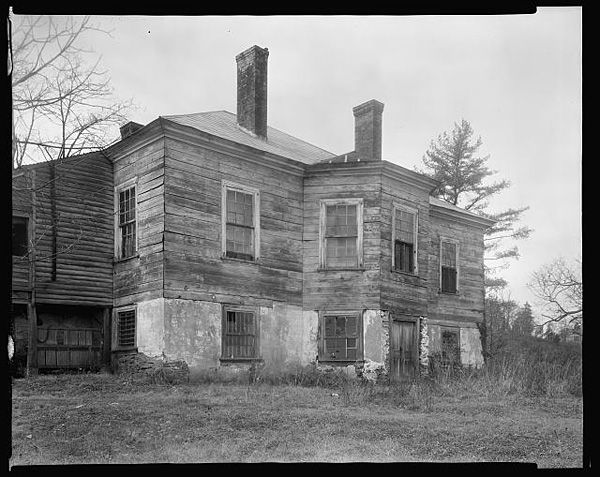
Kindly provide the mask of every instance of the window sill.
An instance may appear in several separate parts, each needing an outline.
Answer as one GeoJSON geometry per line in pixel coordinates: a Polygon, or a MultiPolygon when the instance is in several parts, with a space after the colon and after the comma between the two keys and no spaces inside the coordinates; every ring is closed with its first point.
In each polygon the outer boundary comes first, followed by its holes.
{"type": "Polygon", "coordinates": [[[364,364],[364,359],[358,359],[356,360],[317,360],[318,365],[319,364],[332,365],[338,365],[343,366],[354,365],[358,364],[359,365],[364,364]]]}
{"type": "Polygon", "coordinates": [[[257,265],[261,265],[258,259],[250,260],[241,259],[232,257],[222,256],[219,258],[223,261],[228,261],[241,263],[245,263],[257,265]]]}
{"type": "Polygon", "coordinates": [[[114,258],[113,262],[114,264],[127,262],[132,260],[137,259],[140,257],[139,253],[136,253],[136,254],[129,257],[123,258],[114,258]]]}
{"type": "Polygon", "coordinates": [[[262,363],[264,359],[260,358],[220,358],[219,361],[224,364],[231,363],[262,363]]]}
{"type": "Polygon", "coordinates": [[[452,292],[446,291],[438,290],[438,294],[452,296],[460,296],[459,291],[452,292]]]}
{"type": "Polygon", "coordinates": [[[418,275],[418,273],[404,271],[400,270],[392,269],[389,271],[393,274],[395,274],[409,277],[418,278],[416,279],[427,280],[423,277],[418,275]]]}
{"type": "Polygon", "coordinates": [[[364,267],[326,267],[328,268],[322,267],[318,267],[317,272],[339,271],[364,271],[367,269],[364,267]]]}

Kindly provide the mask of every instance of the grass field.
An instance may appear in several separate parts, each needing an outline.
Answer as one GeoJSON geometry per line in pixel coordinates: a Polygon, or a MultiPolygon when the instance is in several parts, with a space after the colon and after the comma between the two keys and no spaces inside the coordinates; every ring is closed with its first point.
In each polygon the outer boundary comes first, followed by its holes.
{"type": "Polygon", "coordinates": [[[500,386],[487,387],[466,378],[451,384],[425,382],[414,385],[372,385],[341,381],[333,386],[304,386],[263,382],[248,384],[198,381],[187,384],[173,385],[133,381],[122,376],[103,374],[46,376],[13,380],[12,456],[9,465],[169,463],[226,462],[530,462],[542,467],[582,467],[582,397],[560,392],[529,396],[506,391],[500,386]]]}

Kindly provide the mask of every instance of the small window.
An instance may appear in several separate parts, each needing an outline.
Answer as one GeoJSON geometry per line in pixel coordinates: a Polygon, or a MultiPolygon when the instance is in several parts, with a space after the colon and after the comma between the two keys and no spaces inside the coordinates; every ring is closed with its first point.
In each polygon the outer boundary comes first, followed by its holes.
{"type": "Polygon", "coordinates": [[[134,308],[129,310],[121,311],[117,312],[116,335],[117,343],[117,347],[122,348],[130,348],[135,347],[136,341],[136,313],[134,308]]]}
{"type": "Polygon", "coordinates": [[[441,351],[442,365],[449,366],[461,365],[460,354],[460,336],[459,329],[455,328],[442,328],[441,333],[441,351]]]}
{"type": "Polygon", "coordinates": [[[445,293],[456,293],[458,290],[458,273],[457,264],[458,248],[457,243],[443,240],[441,242],[441,291],[445,293]]]}
{"type": "Polygon", "coordinates": [[[417,246],[417,215],[416,211],[395,207],[393,221],[393,270],[411,273],[417,273],[416,259],[417,246]]]}
{"type": "Polygon", "coordinates": [[[362,360],[362,342],[360,314],[356,313],[350,314],[324,314],[321,321],[321,337],[320,344],[319,361],[353,361],[362,360]]]}
{"type": "Polygon", "coordinates": [[[118,220],[117,243],[117,256],[120,260],[132,257],[137,254],[137,212],[136,185],[125,188],[121,188],[117,191],[118,213],[117,222],[118,220]]]}
{"type": "Polygon", "coordinates": [[[223,256],[242,260],[253,261],[258,260],[259,248],[259,194],[257,190],[230,183],[223,181],[223,188],[223,256]]]}
{"type": "Polygon", "coordinates": [[[16,216],[12,218],[12,255],[22,257],[26,255],[28,251],[28,219],[25,217],[18,217],[16,216]]]}
{"type": "Polygon", "coordinates": [[[357,199],[344,200],[322,201],[322,207],[321,234],[322,232],[321,264],[322,268],[357,268],[362,266],[362,199],[357,199]]]}
{"type": "Polygon", "coordinates": [[[255,312],[250,310],[238,310],[225,308],[224,313],[222,327],[222,359],[247,360],[253,359],[258,357],[258,329],[257,316],[255,312]]]}

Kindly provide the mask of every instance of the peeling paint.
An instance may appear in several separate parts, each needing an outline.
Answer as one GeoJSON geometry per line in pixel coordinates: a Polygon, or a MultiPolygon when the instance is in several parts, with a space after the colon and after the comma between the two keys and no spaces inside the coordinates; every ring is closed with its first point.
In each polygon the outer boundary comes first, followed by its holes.
{"type": "Polygon", "coordinates": [[[222,310],[221,305],[217,303],[179,299],[165,299],[165,342],[164,353],[170,359],[181,359],[187,362],[189,367],[212,368],[218,367],[221,349],[221,324],[222,310]]]}
{"type": "Polygon", "coordinates": [[[461,357],[461,362],[463,366],[471,366],[477,368],[482,367],[484,363],[482,350],[481,337],[478,328],[461,328],[460,331],[461,357]]]}
{"type": "Polygon", "coordinates": [[[136,316],[137,320],[136,326],[137,344],[138,351],[154,358],[162,357],[164,349],[165,328],[164,313],[164,298],[159,298],[143,302],[137,304],[136,316]]]}

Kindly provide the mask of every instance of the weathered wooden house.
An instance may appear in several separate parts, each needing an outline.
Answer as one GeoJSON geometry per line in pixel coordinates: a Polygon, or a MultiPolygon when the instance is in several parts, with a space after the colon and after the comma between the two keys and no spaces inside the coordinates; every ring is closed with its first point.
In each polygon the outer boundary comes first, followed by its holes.
{"type": "Polygon", "coordinates": [[[77,322],[78,333],[91,329],[91,343],[85,334],[72,343],[89,347],[90,359],[137,352],[167,360],[183,360],[191,367],[206,369],[247,366],[258,363],[273,367],[312,363],[361,367],[365,363],[379,363],[396,376],[412,374],[428,354],[440,353],[442,360],[477,366],[483,362],[478,326],[483,316],[483,232],[494,222],[431,197],[435,181],[381,158],[383,103],[373,100],[355,107],[355,143],[353,151],[338,156],[267,125],[267,50],[255,46],[237,56],[238,91],[237,114],[221,111],[161,117],[144,126],[131,122],[121,128],[122,141],[99,153],[66,160],[60,164],[33,166],[14,179],[16,185],[32,175],[35,179],[33,199],[14,198],[13,240],[19,233],[29,234],[30,243],[36,243],[34,260],[20,261],[13,245],[13,297],[39,319],[36,357],[40,366],[47,366],[53,356],[71,345],[71,335],[65,330],[60,344],[57,332],[77,322]],[[39,194],[43,181],[55,184],[54,193],[39,194]]]}

